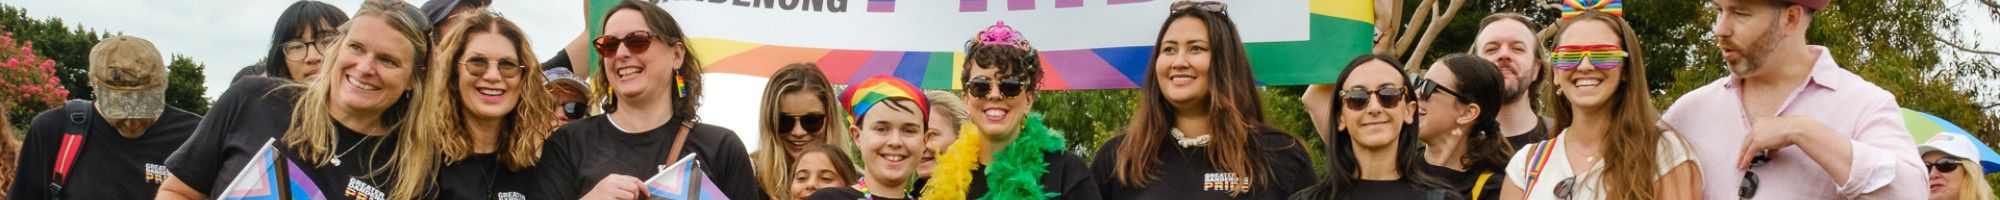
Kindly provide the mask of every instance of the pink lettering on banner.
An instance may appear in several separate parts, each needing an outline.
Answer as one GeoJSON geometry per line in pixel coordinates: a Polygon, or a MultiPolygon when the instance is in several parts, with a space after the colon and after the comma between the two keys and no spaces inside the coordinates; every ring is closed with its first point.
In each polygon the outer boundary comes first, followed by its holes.
{"type": "Polygon", "coordinates": [[[983,12],[987,10],[988,4],[988,0],[960,0],[959,12],[983,12]]]}
{"type": "Polygon", "coordinates": [[[1031,10],[1035,9],[1035,0],[1008,0],[1008,6],[1009,10],[1031,10]]]}
{"type": "Polygon", "coordinates": [[[894,12],[895,8],[895,4],[894,0],[868,0],[868,12],[894,12]]]}

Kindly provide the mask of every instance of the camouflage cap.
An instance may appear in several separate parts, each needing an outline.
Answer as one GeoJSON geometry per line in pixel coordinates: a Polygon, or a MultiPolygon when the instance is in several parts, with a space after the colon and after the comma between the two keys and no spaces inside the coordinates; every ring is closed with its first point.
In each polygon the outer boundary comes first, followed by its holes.
{"type": "Polygon", "coordinates": [[[104,39],[93,48],[89,56],[89,79],[95,94],[98,112],[107,119],[157,118],[164,109],[164,93],[168,83],[166,69],[162,58],[151,42],[137,37],[122,35],[104,39]]]}

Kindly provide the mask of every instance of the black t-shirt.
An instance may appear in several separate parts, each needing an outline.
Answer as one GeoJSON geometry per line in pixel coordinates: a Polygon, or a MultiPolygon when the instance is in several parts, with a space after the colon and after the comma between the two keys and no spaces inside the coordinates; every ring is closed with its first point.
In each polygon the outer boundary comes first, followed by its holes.
{"type": "MultiPolygon", "coordinates": [[[[234,83],[212,106],[210,112],[186,142],[167,159],[166,166],[173,175],[194,189],[212,197],[219,195],[229,185],[266,143],[282,137],[288,130],[295,101],[303,89],[287,80],[265,77],[247,77],[234,83]]],[[[302,159],[280,141],[274,144],[285,159],[300,169],[299,174],[307,175],[323,196],[332,199],[351,199],[348,194],[362,194],[370,196],[388,193],[386,184],[392,180],[390,170],[376,170],[391,160],[396,140],[391,136],[366,136],[336,123],[336,135],[335,152],[343,165],[315,165],[302,159]]],[[[309,195],[293,194],[302,198],[309,195]]]]}
{"type": "MultiPolygon", "coordinates": [[[[367,136],[336,123],[337,133],[337,141],[333,149],[340,161],[338,165],[314,165],[292,150],[281,145],[277,148],[291,164],[303,171],[320,189],[321,194],[330,199],[387,199],[394,172],[385,166],[394,158],[394,152],[397,140],[392,136],[367,136]]],[[[291,194],[296,198],[305,198],[299,194],[291,194]]],[[[296,176],[290,180],[299,180],[296,176]]],[[[278,144],[283,144],[282,138],[278,144]]]]}
{"type": "Polygon", "coordinates": [[[1352,188],[1347,190],[1353,192],[1346,195],[1346,199],[1360,199],[1364,200],[1385,199],[1459,199],[1464,198],[1444,194],[1444,191],[1439,191],[1424,188],[1413,182],[1403,179],[1389,181],[1361,180],[1356,180],[1352,188]]]}
{"type": "Polygon", "coordinates": [[[1433,165],[1426,163],[1421,165],[1421,170],[1432,177],[1445,182],[1448,185],[1452,187],[1454,192],[1468,198],[1472,197],[1472,190],[1476,189],[1481,191],[1480,196],[1478,200],[1494,200],[1498,199],[1499,193],[1504,184],[1503,181],[1506,177],[1503,170],[1499,169],[1490,169],[1476,168],[1465,171],[1458,171],[1445,167],[1433,165]],[[1484,172],[1491,172],[1491,173],[1483,186],[1478,185],[1480,173],[1484,172]]]}
{"type": "Polygon", "coordinates": [[[243,167],[267,141],[281,136],[288,128],[295,99],[304,90],[287,80],[257,76],[250,76],[234,82],[212,105],[211,109],[199,126],[186,142],[167,159],[166,163],[173,176],[197,191],[212,196],[224,189],[243,167]]]}
{"type": "Polygon", "coordinates": [[[1536,127],[1523,134],[1505,137],[1513,149],[1520,149],[1525,146],[1547,140],[1551,137],[1548,129],[1549,119],[1545,118],[1541,118],[1536,124],[1536,127]]]}
{"type": "MultiPolygon", "coordinates": [[[[1075,155],[1057,151],[1057,152],[1044,152],[1044,159],[1047,163],[1049,171],[1042,176],[1039,182],[1046,192],[1055,192],[1059,195],[1050,199],[1079,199],[1083,200],[1102,199],[1101,191],[1096,181],[1092,179],[1088,166],[1083,162],[1081,158],[1075,155]]],[[[985,166],[981,166],[971,172],[972,178],[967,188],[966,198],[971,199],[983,198],[989,189],[985,166]]]]}
{"type": "Polygon", "coordinates": [[[531,167],[517,171],[508,169],[499,163],[495,154],[475,154],[455,163],[442,167],[437,173],[436,182],[438,195],[436,199],[445,199],[468,200],[478,199],[482,200],[503,199],[526,199],[535,181],[532,173],[538,170],[531,167]]]}
{"type": "MultiPolygon", "coordinates": [[[[861,199],[874,200],[903,200],[900,199],[877,196],[870,194],[866,195],[851,187],[835,187],[831,188],[825,188],[816,191],[806,198],[808,200],[857,200],[861,199]]],[[[908,196],[911,198],[904,198],[907,199],[916,199],[916,196],[908,196]]]]}
{"type": "Polygon", "coordinates": [[[1299,142],[1282,133],[1267,132],[1256,134],[1255,143],[1250,146],[1261,151],[1252,151],[1252,155],[1266,166],[1269,180],[1253,184],[1249,193],[1234,197],[1230,196],[1230,187],[1209,187],[1219,186],[1227,180],[1209,180],[1210,176],[1222,177],[1230,176],[1214,168],[1206,147],[1185,148],[1178,145],[1169,138],[1162,138],[1162,147],[1155,151],[1160,162],[1154,166],[1152,174],[1155,178],[1147,186],[1133,187],[1118,183],[1115,177],[1117,150],[1125,139],[1123,135],[1110,139],[1099,148],[1092,167],[1105,199],[1282,199],[1316,182],[1317,178],[1313,173],[1312,162],[1299,142]]]}
{"type": "Polygon", "coordinates": [[[67,181],[59,195],[50,196],[51,180],[61,147],[62,138],[71,124],[68,112],[61,106],[41,113],[33,119],[22,144],[10,194],[13,199],[52,199],[57,196],[70,199],[117,199],[154,196],[159,186],[168,176],[164,162],[169,154],[183,143],[195,129],[202,118],[192,113],[167,106],[153,125],[137,138],[126,138],[107,122],[100,113],[90,111],[83,143],[73,158],[67,181]]]}
{"type": "MultiPolygon", "coordinates": [[[[657,174],[666,161],[675,136],[679,134],[681,119],[675,119],[645,132],[627,133],[614,126],[604,114],[574,121],[556,130],[544,144],[542,158],[537,164],[541,171],[536,173],[538,178],[533,199],[578,199],[609,174],[622,174],[643,180],[657,174]]],[[[714,125],[695,123],[679,157],[697,153],[707,175],[729,199],[767,199],[752,170],[746,148],[734,132],[714,125]]]]}

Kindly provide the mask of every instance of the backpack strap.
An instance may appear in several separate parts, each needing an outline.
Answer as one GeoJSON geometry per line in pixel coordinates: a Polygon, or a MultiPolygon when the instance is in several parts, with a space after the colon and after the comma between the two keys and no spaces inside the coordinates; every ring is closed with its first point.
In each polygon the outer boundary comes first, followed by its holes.
{"type": "Polygon", "coordinates": [[[1540,173],[1545,167],[1552,154],[1551,146],[1557,143],[1560,137],[1556,138],[1551,138],[1550,140],[1538,143],[1533,145],[1534,148],[1530,150],[1530,156],[1527,162],[1534,163],[1528,166],[1526,174],[1528,184],[1524,186],[1524,194],[1532,194],[1534,186],[1538,181],[1540,173]]]}
{"type": "Polygon", "coordinates": [[[65,185],[75,160],[80,151],[89,128],[87,124],[95,113],[91,100],[67,100],[62,108],[68,114],[69,122],[61,137],[58,155],[48,187],[51,195],[59,195],[65,185]]]}
{"type": "Polygon", "coordinates": [[[1471,189],[1471,199],[1475,200],[1480,199],[1483,190],[1486,184],[1494,174],[1492,171],[1484,171],[1479,174],[1476,184],[1471,189]]]}
{"type": "Polygon", "coordinates": [[[682,125],[670,148],[670,152],[667,156],[668,158],[664,165],[671,165],[677,162],[681,156],[679,156],[689,135],[691,134],[690,129],[690,125],[682,125]]]}

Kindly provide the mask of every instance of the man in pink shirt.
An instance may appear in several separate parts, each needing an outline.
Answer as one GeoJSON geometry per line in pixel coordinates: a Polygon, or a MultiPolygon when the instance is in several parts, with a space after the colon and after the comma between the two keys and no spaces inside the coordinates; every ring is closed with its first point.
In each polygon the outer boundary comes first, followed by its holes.
{"type": "Polygon", "coordinates": [[[1826,7],[1829,0],[1713,0],[1714,7],[1718,8],[1714,34],[1732,74],[1686,94],[1667,110],[1662,119],[1686,138],[1694,148],[1703,171],[1705,199],[1920,199],[1926,194],[1924,169],[1891,94],[1839,66],[1825,47],[1806,44],[1804,35],[1814,12],[1826,7]]]}

